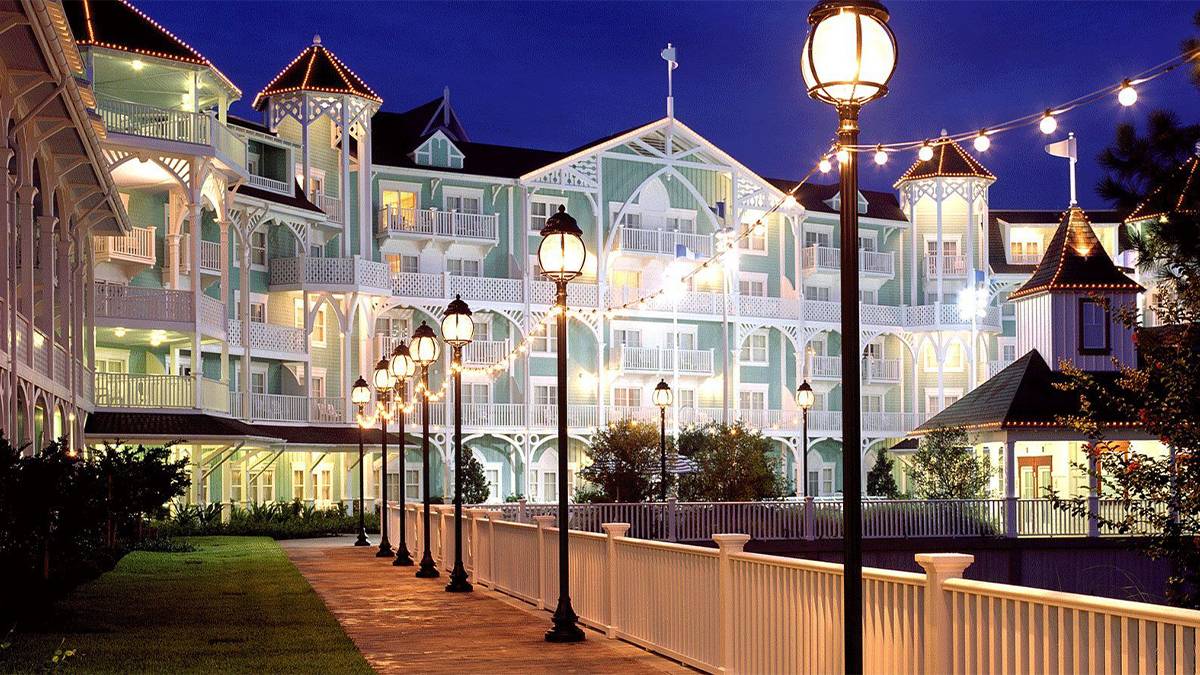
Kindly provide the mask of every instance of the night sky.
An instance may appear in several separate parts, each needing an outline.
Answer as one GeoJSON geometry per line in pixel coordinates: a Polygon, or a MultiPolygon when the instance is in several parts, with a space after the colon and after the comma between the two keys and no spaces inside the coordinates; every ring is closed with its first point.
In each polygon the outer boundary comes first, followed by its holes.
{"type": "MultiPolygon", "coordinates": [[[[833,110],[806,97],[797,65],[810,3],[388,3],[320,2],[302,3],[134,2],[209,58],[244,91],[233,112],[258,119],[248,106],[255,93],[319,33],[324,43],[383,97],[385,110],[402,111],[438,96],[445,85],[473,141],[562,150],[663,116],[665,108],[665,66],[658,53],[670,41],[677,47],[680,66],[675,72],[677,117],[762,176],[800,177],[828,142],[836,125],[833,110]]],[[[1200,3],[890,2],[900,57],[890,96],[869,105],[862,117],[863,142],[899,141],[979,128],[1066,101],[1173,57],[1181,40],[1195,31],[1190,20],[1200,3]]],[[[1122,109],[1113,97],[1060,118],[1057,139],[1074,130],[1080,141],[1080,196],[1084,208],[1103,208],[1093,189],[1100,173],[1094,157],[1111,141],[1117,123],[1142,120],[1152,107],[1172,108],[1187,121],[1200,121],[1200,96],[1181,69],[1139,89],[1139,104],[1122,109]]],[[[1049,157],[1040,148],[1047,141],[1035,127],[997,136],[982,160],[1000,179],[992,188],[991,203],[996,208],[1062,208],[1068,200],[1066,160],[1049,157]]],[[[883,168],[864,162],[863,187],[886,189],[914,158],[896,156],[883,168]]]]}

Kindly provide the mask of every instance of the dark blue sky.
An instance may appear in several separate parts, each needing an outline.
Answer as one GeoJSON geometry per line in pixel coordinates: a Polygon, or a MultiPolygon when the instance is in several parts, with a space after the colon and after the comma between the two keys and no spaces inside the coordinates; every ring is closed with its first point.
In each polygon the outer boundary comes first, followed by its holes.
{"type": "MultiPolygon", "coordinates": [[[[556,3],[152,2],[141,0],[140,7],[207,56],[245,91],[234,111],[247,116],[253,95],[319,33],[330,48],[382,96],[387,110],[404,110],[438,96],[445,84],[472,140],[563,150],[664,115],[665,67],[658,54],[669,40],[677,46],[676,111],[679,118],[761,175],[787,177],[801,176],[830,138],[835,124],[832,110],[805,97],[797,65],[810,3],[556,3]]],[[[1065,101],[1172,57],[1191,29],[1191,17],[1200,3],[890,2],[901,57],[890,96],[869,106],[862,116],[864,142],[898,141],[982,127],[1065,101]]],[[[1138,105],[1124,110],[1111,98],[1059,119],[1061,135],[1073,130],[1080,139],[1080,196],[1084,208],[1101,208],[1093,187],[1100,174],[1095,159],[1121,121],[1141,120],[1152,107],[1170,107],[1190,122],[1200,121],[1200,94],[1179,70],[1142,88],[1138,105]]],[[[982,160],[998,177],[990,203],[1003,208],[1061,208],[1067,203],[1067,166],[1040,150],[1045,140],[1035,127],[998,136],[982,160]]],[[[886,190],[913,158],[896,156],[882,171],[864,162],[863,186],[886,190]]]]}

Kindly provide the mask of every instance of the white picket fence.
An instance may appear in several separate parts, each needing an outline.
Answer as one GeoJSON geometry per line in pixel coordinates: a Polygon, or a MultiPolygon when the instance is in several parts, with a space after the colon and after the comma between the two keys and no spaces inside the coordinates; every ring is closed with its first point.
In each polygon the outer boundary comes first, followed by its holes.
{"type": "MultiPolygon", "coordinates": [[[[821,673],[842,671],[842,565],[744,552],[748,534],[713,534],[717,548],[627,538],[630,523],[601,523],[601,532],[570,531],[571,598],[581,622],[613,638],[623,639],[706,672],[747,673],[821,673]]],[[[1200,667],[1200,611],[961,579],[973,556],[934,553],[915,556],[925,574],[868,568],[863,570],[864,670],[873,673],[1195,673],[1200,667]]],[[[505,521],[500,509],[464,508],[464,562],[474,583],[550,611],[557,605],[558,532],[552,515],[538,515],[534,524],[505,521]]],[[[431,549],[440,568],[448,570],[453,547],[452,506],[436,506],[431,512],[431,549]]],[[[404,517],[409,551],[419,560],[422,549],[421,507],[409,503],[404,517]]],[[[398,529],[401,509],[390,503],[388,511],[392,532],[398,529]]]]}

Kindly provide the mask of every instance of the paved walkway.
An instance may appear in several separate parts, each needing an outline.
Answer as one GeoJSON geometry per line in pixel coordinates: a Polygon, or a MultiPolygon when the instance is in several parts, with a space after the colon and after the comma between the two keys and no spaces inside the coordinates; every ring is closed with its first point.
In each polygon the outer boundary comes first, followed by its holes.
{"type": "Polygon", "coordinates": [[[550,623],[550,615],[512,598],[478,588],[471,594],[449,594],[443,590],[446,579],[415,579],[414,568],[395,568],[387,560],[374,558],[375,548],[353,548],[351,537],[280,542],[290,559],[307,579],[372,666],[381,673],[607,673],[626,675],[637,673],[695,673],[688,668],[624,642],[608,639],[596,631],[588,630],[586,642],[562,646],[544,642],[543,635],[550,623]]]}

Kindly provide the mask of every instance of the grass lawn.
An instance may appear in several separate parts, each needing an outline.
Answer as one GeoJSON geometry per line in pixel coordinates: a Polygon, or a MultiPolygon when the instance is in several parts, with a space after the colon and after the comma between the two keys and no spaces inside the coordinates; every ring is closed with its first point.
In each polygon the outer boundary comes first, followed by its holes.
{"type": "Polygon", "coordinates": [[[255,537],[197,537],[190,540],[198,549],[191,553],[130,553],[111,572],[79,588],[59,604],[52,625],[11,636],[11,645],[0,651],[0,671],[31,672],[46,666],[57,648],[76,650],[62,669],[77,672],[363,673],[372,671],[334,617],[272,539],[255,537]]]}

